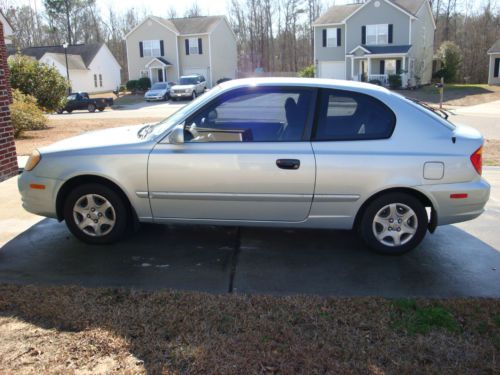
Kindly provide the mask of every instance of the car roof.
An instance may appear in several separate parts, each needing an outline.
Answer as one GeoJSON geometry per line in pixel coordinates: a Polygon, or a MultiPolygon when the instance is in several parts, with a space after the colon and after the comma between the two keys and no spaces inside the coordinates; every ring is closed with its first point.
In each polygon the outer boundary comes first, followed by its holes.
{"type": "Polygon", "coordinates": [[[191,75],[186,75],[180,77],[182,78],[196,77],[200,77],[202,75],[198,74],[189,74],[191,75]]]}
{"type": "Polygon", "coordinates": [[[275,86],[293,86],[314,87],[333,88],[341,90],[352,90],[369,92],[383,94],[392,94],[389,90],[383,87],[376,85],[362,82],[342,80],[313,78],[274,77],[268,77],[266,78],[248,78],[232,80],[220,83],[219,86],[224,89],[253,86],[264,86],[268,85],[275,86]]]}

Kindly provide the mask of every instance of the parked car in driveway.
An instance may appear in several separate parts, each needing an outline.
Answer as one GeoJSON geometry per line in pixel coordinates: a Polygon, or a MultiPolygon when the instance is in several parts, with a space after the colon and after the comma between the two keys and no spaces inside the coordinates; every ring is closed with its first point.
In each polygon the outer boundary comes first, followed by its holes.
{"type": "Polygon", "coordinates": [[[154,84],[145,94],[144,97],[144,101],[162,101],[160,100],[167,101],[170,97],[170,89],[176,84],[173,82],[159,82],[154,84]]]}
{"type": "Polygon", "coordinates": [[[189,98],[194,99],[198,96],[204,93],[206,89],[206,81],[204,76],[197,74],[192,75],[180,77],[179,84],[175,85],[171,88],[171,98],[175,100],[181,98],[179,99],[184,99],[189,98]]]}
{"type": "Polygon", "coordinates": [[[427,231],[434,232],[437,226],[474,219],[482,213],[489,197],[490,185],[481,177],[483,136],[472,128],[453,125],[433,111],[383,88],[370,84],[322,79],[262,79],[235,80],[221,84],[158,124],[109,129],[80,135],[34,151],[19,179],[19,188],[25,209],[39,215],[65,220],[72,233],[85,242],[98,244],[114,242],[122,238],[134,222],[141,222],[339,229],[356,229],[369,247],[381,253],[401,254],[414,248],[421,242],[427,231]]]}
{"type": "Polygon", "coordinates": [[[57,111],[60,115],[65,111],[71,113],[75,110],[87,110],[92,113],[97,110],[101,112],[108,106],[112,106],[114,102],[112,98],[90,98],[88,93],[84,92],[79,92],[68,95],[65,106],[57,111]]]}

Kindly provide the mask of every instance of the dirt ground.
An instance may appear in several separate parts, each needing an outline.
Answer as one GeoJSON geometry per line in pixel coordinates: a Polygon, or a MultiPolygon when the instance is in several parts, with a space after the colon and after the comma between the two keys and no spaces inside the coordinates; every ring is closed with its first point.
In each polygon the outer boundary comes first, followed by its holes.
{"type": "Polygon", "coordinates": [[[119,289],[88,289],[76,287],[45,287],[0,285],[0,374],[92,373],[123,374],[151,373],[156,374],[321,374],[327,373],[356,374],[411,374],[415,373],[456,374],[475,373],[493,374],[500,372],[500,300],[475,299],[459,300],[390,300],[375,298],[339,299],[301,296],[291,297],[216,295],[167,291],[147,292],[119,289]]]}
{"type": "Polygon", "coordinates": [[[484,165],[489,166],[500,166],[500,141],[496,140],[486,140],[485,143],[483,153],[483,161],[484,165]]]}
{"type": "MultiPolygon", "coordinates": [[[[478,85],[446,85],[444,93],[444,103],[446,107],[468,106],[482,104],[488,102],[500,100],[500,86],[478,85]]],[[[440,99],[439,92],[437,88],[433,85],[429,85],[413,91],[409,90],[397,90],[398,93],[407,97],[420,100],[432,104],[438,104],[440,99]]]]}
{"type": "Polygon", "coordinates": [[[140,118],[142,119],[133,118],[125,119],[103,119],[81,120],[64,121],[60,120],[49,120],[49,128],[44,130],[30,131],[24,132],[22,137],[16,140],[16,146],[18,155],[30,155],[33,149],[49,145],[57,141],[80,134],[84,132],[114,127],[154,122],[158,121],[158,118],[140,118]]]}

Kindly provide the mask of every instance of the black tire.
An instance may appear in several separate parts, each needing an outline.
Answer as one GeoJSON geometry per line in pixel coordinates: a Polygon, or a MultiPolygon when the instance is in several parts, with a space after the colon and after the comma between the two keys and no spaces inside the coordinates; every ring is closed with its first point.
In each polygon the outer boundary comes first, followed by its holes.
{"type": "Polygon", "coordinates": [[[88,111],[92,113],[94,113],[96,110],[96,105],[91,103],[91,104],[88,105],[88,111]]]}
{"type": "MultiPolygon", "coordinates": [[[[389,255],[401,255],[410,251],[419,245],[425,236],[428,226],[428,218],[426,210],[423,204],[416,198],[410,194],[402,193],[388,193],[377,198],[370,203],[363,212],[358,229],[365,243],[373,250],[378,253],[389,255]],[[379,212],[387,206],[393,204],[397,204],[395,217],[399,220],[393,219],[393,224],[387,221],[388,236],[383,241],[391,243],[388,239],[392,239],[391,235],[397,235],[403,231],[401,238],[401,245],[397,246],[395,241],[389,245],[380,241],[375,234],[376,230],[384,233],[383,225],[374,223],[375,218],[379,212]],[[399,221],[405,212],[405,206],[410,208],[415,215],[406,223],[399,221]],[[405,228],[412,227],[415,232],[413,235],[405,233],[405,228]]],[[[389,215],[387,220],[393,217],[389,215]]]]}
{"type": "Polygon", "coordinates": [[[100,112],[103,112],[105,108],[98,108],[99,113],[100,112]]]}
{"type": "Polygon", "coordinates": [[[67,110],[67,113],[70,114],[74,111],[72,110],[67,110]]]}
{"type": "Polygon", "coordinates": [[[191,98],[192,100],[196,99],[197,95],[196,91],[194,90],[193,90],[191,98]]]}
{"type": "MultiPolygon", "coordinates": [[[[108,244],[116,242],[123,238],[127,232],[128,225],[130,221],[131,217],[130,211],[127,204],[120,195],[114,190],[104,185],[96,183],[91,183],[78,186],[68,194],[65,200],[63,215],[67,225],[72,234],[83,242],[91,244],[108,244]],[[105,226],[103,232],[107,229],[110,231],[101,236],[94,236],[87,234],[84,230],[80,229],[74,215],[73,209],[78,201],[83,197],[90,194],[97,195],[106,199],[111,205],[114,210],[114,225],[111,230],[105,226]]],[[[92,215],[96,215],[95,211],[92,215]]],[[[103,228],[102,223],[100,228],[103,228]]],[[[90,226],[87,230],[90,231],[90,226]]]]}
{"type": "Polygon", "coordinates": [[[57,112],[57,114],[63,114],[64,110],[62,109],[58,109],[57,112]]]}

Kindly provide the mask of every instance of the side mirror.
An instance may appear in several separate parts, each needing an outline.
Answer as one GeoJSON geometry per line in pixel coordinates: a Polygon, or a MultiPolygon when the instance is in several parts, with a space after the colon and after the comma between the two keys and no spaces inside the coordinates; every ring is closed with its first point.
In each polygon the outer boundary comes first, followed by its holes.
{"type": "Polygon", "coordinates": [[[184,143],[184,124],[180,124],[182,125],[177,125],[169,135],[168,138],[168,143],[173,144],[179,145],[184,143]]]}

